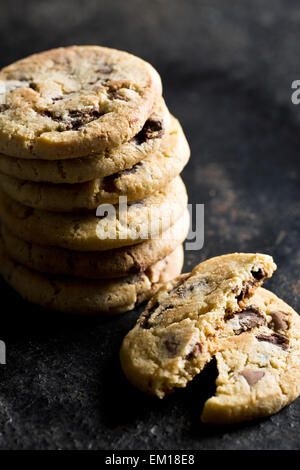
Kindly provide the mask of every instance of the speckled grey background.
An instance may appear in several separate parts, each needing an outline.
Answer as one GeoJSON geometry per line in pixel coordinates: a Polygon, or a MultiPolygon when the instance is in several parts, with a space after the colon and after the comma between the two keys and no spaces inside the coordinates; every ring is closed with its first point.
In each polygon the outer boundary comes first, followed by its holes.
{"type": "MultiPolygon", "coordinates": [[[[299,240],[300,218],[300,148],[299,125],[300,107],[290,104],[291,82],[300,78],[299,52],[300,28],[300,4],[295,0],[254,0],[250,2],[215,0],[200,1],[168,0],[124,0],[106,2],[97,0],[31,1],[2,0],[0,19],[0,66],[28,54],[46,48],[70,44],[100,44],[128,50],[152,62],[162,75],[167,102],[172,112],[181,119],[192,148],[192,158],[183,175],[189,191],[190,202],[205,204],[205,246],[200,252],[187,252],[185,270],[207,257],[231,251],[259,251],[271,253],[278,263],[278,271],[267,285],[298,309],[300,297],[300,249],[299,240]]],[[[300,399],[272,418],[249,424],[219,428],[201,425],[198,419],[203,402],[214,389],[215,370],[213,364],[187,388],[162,401],[147,397],[132,389],[123,378],[118,361],[118,350],[123,336],[134,323],[138,312],[107,319],[65,317],[32,306],[22,301],[1,282],[1,311],[0,338],[7,343],[7,366],[0,366],[0,449],[300,449],[300,399]]]]}

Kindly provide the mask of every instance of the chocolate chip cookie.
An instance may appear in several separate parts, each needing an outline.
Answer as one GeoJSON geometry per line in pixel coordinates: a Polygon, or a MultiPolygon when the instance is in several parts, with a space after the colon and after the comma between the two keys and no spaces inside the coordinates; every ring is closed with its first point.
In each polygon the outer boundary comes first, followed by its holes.
{"type": "Polygon", "coordinates": [[[3,68],[0,73],[0,153],[21,158],[57,159],[74,158],[104,152],[108,149],[119,146],[139,133],[150,114],[156,97],[160,95],[162,90],[160,78],[156,71],[145,61],[125,52],[97,46],[72,46],[51,50],[30,56],[3,68]]]}
{"type": "Polygon", "coordinates": [[[134,328],[128,333],[123,342],[120,354],[122,367],[128,379],[141,390],[156,395],[161,398],[178,387],[184,387],[211,359],[219,348],[222,331],[228,327],[227,322],[232,316],[240,313],[247,305],[249,299],[257,287],[261,285],[264,279],[271,276],[276,267],[270,255],[236,253],[210,259],[196,266],[190,274],[186,274],[165,285],[150,301],[134,328]]]}
{"type": "Polygon", "coordinates": [[[234,423],[267,416],[277,412],[300,395],[300,317],[292,308],[274,294],[260,287],[251,298],[247,307],[228,321],[228,328],[232,329],[230,337],[224,340],[216,356],[219,375],[216,381],[217,388],[215,395],[206,401],[201,418],[203,422],[219,424],[234,423]]]}
{"type": "Polygon", "coordinates": [[[117,204],[120,196],[126,196],[129,201],[139,200],[152,194],[167,184],[180,173],[190,157],[189,147],[179,123],[176,119],[172,117],[172,123],[166,137],[162,139],[161,145],[157,151],[137,163],[132,167],[101,179],[97,179],[89,182],[77,184],[61,184],[37,183],[19,179],[0,174],[0,183],[2,190],[14,199],[28,206],[44,210],[63,212],[68,212],[82,210],[91,210],[97,208],[99,204],[106,203],[117,204]]]}

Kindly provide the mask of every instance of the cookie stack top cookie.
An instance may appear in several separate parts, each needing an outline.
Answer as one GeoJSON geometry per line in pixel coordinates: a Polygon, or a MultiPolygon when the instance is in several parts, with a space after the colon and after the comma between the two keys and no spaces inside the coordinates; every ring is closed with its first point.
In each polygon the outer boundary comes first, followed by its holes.
{"type": "Polygon", "coordinates": [[[59,159],[80,157],[105,151],[110,148],[118,146],[134,137],[141,130],[151,113],[156,97],[161,94],[162,88],[159,75],[148,63],[128,53],[97,46],[71,46],[73,47],[55,49],[28,57],[4,68],[0,73],[1,112],[0,117],[0,151],[8,155],[24,158],[59,159]]]}

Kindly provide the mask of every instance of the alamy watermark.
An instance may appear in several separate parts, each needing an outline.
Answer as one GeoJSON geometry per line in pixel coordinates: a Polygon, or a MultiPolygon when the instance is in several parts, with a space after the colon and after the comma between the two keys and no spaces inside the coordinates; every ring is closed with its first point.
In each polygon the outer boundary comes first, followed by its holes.
{"type": "Polygon", "coordinates": [[[0,364],[6,364],[6,346],[4,341],[0,340],[0,364]]]}
{"type": "Polygon", "coordinates": [[[291,100],[294,105],[296,105],[300,104],[300,80],[294,80],[291,85],[291,88],[294,90],[291,95],[291,100]]]}
{"type": "Polygon", "coordinates": [[[186,232],[186,224],[189,218],[190,222],[189,230],[186,239],[186,250],[200,250],[204,244],[204,204],[188,204],[187,208],[189,213],[189,217],[184,214],[179,216],[174,209],[167,210],[162,208],[160,204],[145,205],[143,201],[139,201],[132,203],[127,201],[127,196],[120,196],[118,205],[106,204],[99,205],[96,211],[96,215],[99,219],[96,229],[97,237],[102,240],[107,239],[111,240],[118,239],[130,240],[165,239],[170,236],[180,239],[182,234],[186,232]],[[167,229],[174,228],[171,232],[167,229]]]}
{"type": "Polygon", "coordinates": [[[188,203],[188,208],[190,216],[190,222],[189,231],[186,240],[185,249],[189,251],[192,250],[202,250],[204,243],[204,204],[197,204],[193,205],[188,203]],[[193,231],[193,225],[196,228],[193,231]]]}

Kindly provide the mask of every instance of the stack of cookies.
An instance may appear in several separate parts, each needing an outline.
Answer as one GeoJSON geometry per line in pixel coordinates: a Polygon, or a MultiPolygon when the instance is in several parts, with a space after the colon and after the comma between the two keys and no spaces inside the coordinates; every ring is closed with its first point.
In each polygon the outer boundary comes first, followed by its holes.
{"type": "Polygon", "coordinates": [[[159,75],[148,63],[125,52],[94,46],[75,47],[57,49],[34,55],[4,68],[0,73],[0,214],[2,222],[2,236],[0,242],[1,273],[6,281],[27,300],[51,309],[73,313],[118,313],[125,312],[152,295],[161,285],[181,273],[183,261],[183,243],[189,227],[186,189],[179,175],[189,158],[189,147],[179,122],[170,114],[162,97],[162,87],[159,75]]]}

